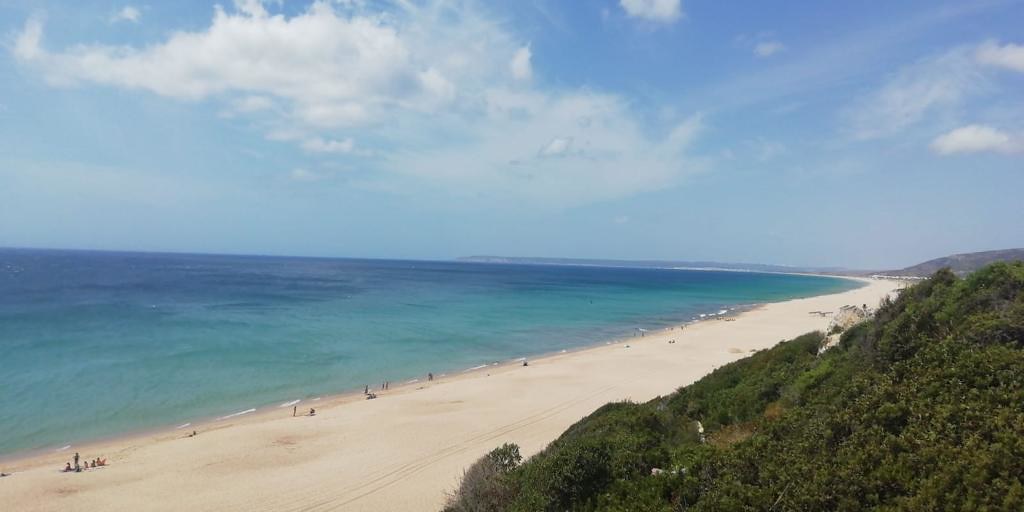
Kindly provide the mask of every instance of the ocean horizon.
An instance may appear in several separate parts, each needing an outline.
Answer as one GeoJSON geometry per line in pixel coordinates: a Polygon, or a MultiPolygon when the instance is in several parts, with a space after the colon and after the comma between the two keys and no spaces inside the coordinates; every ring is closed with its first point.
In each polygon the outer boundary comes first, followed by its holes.
{"type": "Polygon", "coordinates": [[[97,439],[231,415],[313,398],[377,387],[386,379],[395,384],[513,359],[570,350],[633,335],[640,329],[657,329],[764,303],[844,291],[860,286],[853,280],[822,276],[706,270],[464,262],[17,249],[0,249],[0,381],[5,387],[0,399],[0,456],[53,449],[97,439]]]}

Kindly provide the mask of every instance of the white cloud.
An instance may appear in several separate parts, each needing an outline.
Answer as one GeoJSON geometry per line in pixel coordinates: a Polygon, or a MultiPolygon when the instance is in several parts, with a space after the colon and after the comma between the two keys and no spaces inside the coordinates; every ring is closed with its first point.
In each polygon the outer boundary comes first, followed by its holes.
{"type": "Polygon", "coordinates": [[[988,88],[988,80],[980,73],[968,47],[961,47],[935,57],[927,58],[905,67],[892,76],[880,89],[859,99],[852,108],[845,111],[844,115],[854,136],[861,139],[871,139],[896,134],[924,120],[928,115],[957,106],[967,98],[988,88]]]}
{"type": "Polygon", "coordinates": [[[1000,67],[1020,72],[1024,72],[1024,45],[1018,45],[1010,43],[1001,46],[994,42],[989,41],[980,45],[975,54],[979,62],[986,65],[1000,67]]]}
{"type": "Polygon", "coordinates": [[[618,225],[622,225],[626,224],[630,221],[630,217],[625,215],[621,215],[613,218],[613,223],[617,224],[618,225]]]}
{"type": "Polygon", "coordinates": [[[532,52],[528,45],[518,49],[514,55],[509,65],[512,75],[516,80],[527,81],[532,78],[532,67],[531,62],[532,52]]]}
{"type": "Polygon", "coordinates": [[[288,173],[288,178],[294,181],[303,182],[311,182],[318,181],[322,179],[321,175],[303,168],[295,168],[288,173]]]}
{"type": "Polygon", "coordinates": [[[620,0],[620,4],[628,16],[655,22],[666,23],[670,23],[679,19],[682,15],[681,0],[620,0]]]}
{"type": "Polygon", "coordinates": [[[570,149],[572,142],[572,138],[556,137],[549,142],[539,151],[539,155],[544,156],[556,156],[564,154],[570,149]]]}
{"type": "Polygon", "coordinates": [[[353,138],[346,138],[342,140],[326,140],[320,137],[314,137],[303,142],[302,146],[306,151],[321,153],[351,153],[355,145],[353,138]]]}
{"type": "Polygon", "coordinates": [[[486,96],[487,122],[476,125],[472,139],[462,144],[432,147],[412,154],[398,153],[387,158],[389,167],[424,181],[425,187],[434,186],[489,204],[504,201],[568,207],[586,203],[624,197],[677,185],[689,175],[704,170],[704,162],[686,156],[703,123],[698,115],[685,119],[656,137],[648,137],[646,123],[628,110],[628,102],[613,95],[585,92],[547,94],[509,89],[493,89],[486,96]]]}
{"type": "Polygon", "coordinates": [[[77,45],[55,53],[42,48],[42,26],[38,20],[30,20],[18,38],[14,55],[23,62],[37,67],[53,85],[75,85],[88,82],[150,91],[160,95],[189,100],[198,100],[224,94],[243,93],[281,98],[291,104],[293,114],[304,123],[331,126],[355,124],[381,119],[389,109],[400,108],[428,112],[452,99],[457,91],[448,74],[472,75],[474,69],[432,60],[426,49],[438,47],[422,40],[438,38],[441,46],[461,44],[464,33],[445,34],[441,26],[417,26],[414,17],[407,19],[408,38],[399,35],[400,24],[382,15],[364,13],[342,14],[326,2],[316,2],[297,16],[272,15],[256,0],[237,2],[235,13],[216,7],[211,27],[199,32],[175,32],[164,42],[145,47],[77,45]]]}
{"type": "Polygon", "coordinates": [[[781,43],[777,41],[763,41],[758,43],[754,47],[754,53],[759,57],[769,57],[785,49],[785,46],[781,43]]]}
{"type": "Polygon", "coordinates": [[[234,108],[237,112],[244,113],[249,113],[267,110],[273,108],[274,104],[273,100],[263,96],[251,95],[253,96],[246,96],[234,102],[234,108]]]}
{"type": "Polygon", "coordinates": [[[111,23],[115,23],[123,21],[137,23],[141,17],[141,13],[139,9],[130,5],[126,5],[111,17],[111,23]]]}
{"type": "Polygon", "coordinates": [[[32,61],[37,59],[45,54],[40,47],[40,42],[42,38],[42,20],[38,17],[32,17],[26,23],[24,28],[16,37],[14,46],[12,52],[17,59],[24,61],[32,61]]]}
{"type": "MultiPolygon", "coordinates": [[[[359,159],[360,185],[417,195],[430,188],[451,196],[520,202],[525,198],[545,205],[566,206],[622,197],[675,185],[704,164],[685,153],[701,126],[699,115],[675,124],[643,118],[625,97],[582,89],[539,90],[532,80],[532,49],[475,9],[473,0],[439,0],[422,3],[390,2],[388,12],[371,11],[383,4],[317,2],[295,16],[276,13],[272,3],[237,1],[234,8],[216,8],[210,26],[192,32],[178,31],[149,46],[72,45],[60,50],[45,47],[41,21],[29,19],[11,51],[20,63],[40,73],[51,85],[63,87],[105,86],[146,91],[176,100],[207,102],[258,123],[268,140],[291,144],[321,159],[359,159]],[[359,142],[336,136],[359,131],[359,142]]],[[[303,168],[288,174],[293,180],[312,181],[323,176],[303,168]]],[[[678,1],[673,9],[655,8],[678,17],[678,1]]]]}
{"type": "Polygon", "coordinates": [[[936,152],[942,155],[961,153],[993,152],[1006,153],[1015,153],[1024,151],[1024,136],[1012,136],[990,126],[973,124],[955,129],[936,138],[931,144],[931,148],[936,152]]]}

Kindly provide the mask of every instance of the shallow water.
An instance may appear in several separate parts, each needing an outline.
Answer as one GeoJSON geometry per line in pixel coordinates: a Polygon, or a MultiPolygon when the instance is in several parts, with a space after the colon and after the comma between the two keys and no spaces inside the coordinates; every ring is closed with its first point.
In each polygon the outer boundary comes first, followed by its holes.
{"type": "Polygon", "coordinates": [[[561,350],[631,334],[638,328],[655,329],[738,306],[842,291],[859,286],[852,281],[819,277],[736,272],[435,262],[22,250],[0,251],[0,454],[39,448],[54,449],[87,439],[235,413],[379,384],[384,378],[399,383],[434,372],[458,371],[484,363],[561,350]]]}

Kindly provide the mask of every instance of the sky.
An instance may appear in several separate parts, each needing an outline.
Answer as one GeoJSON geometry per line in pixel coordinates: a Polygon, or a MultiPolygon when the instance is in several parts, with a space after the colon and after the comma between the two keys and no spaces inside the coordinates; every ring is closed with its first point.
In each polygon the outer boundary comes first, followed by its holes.
{"type": "Polygon", "coordinates": [[[1021,1],[765,2],[732,3],[707,0],[609,0],[485,2],[472,0],[200,1],[148,2],[0,0],[0,246],[425,259],[483,255],[702,260],[880,269],[897,268],[953,253],[1024,246],[1024,5],[1021,1]]]}

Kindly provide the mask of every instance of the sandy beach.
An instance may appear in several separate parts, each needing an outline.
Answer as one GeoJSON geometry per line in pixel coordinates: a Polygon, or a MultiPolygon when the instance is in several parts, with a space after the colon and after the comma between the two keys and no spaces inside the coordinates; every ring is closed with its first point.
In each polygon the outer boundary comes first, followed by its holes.
{"type": "Polygon", "coordinates": [[[192,425],[186,428],[95,443],[0,463],[0,470],[13,475],[0,479],[0,509],[22,511],[77,510],[351,510],[355,511],[438,510],[468,464],[503,442],[517,442],[526,456],[537,452],[571,425],[604,403],[622,400],[646,401],[690,383],[719,366],[802,333],[827,327],[829,319],[810,312],[835,311],[847,304],[874,306],[899,285],[895,281],[865,280],[866,286],[852,291],[764,305],[727,320],[710,320],[568,353],[529,360],[529,366],[510,364],[454,373],[429,383],[426,378],[379,393],[377,400],[364,400],[362,395],[332,397],[295,404],[301,414],[315,406],[317,415],[292,417],[292,407],[273,407],[236,417],[192,425]],[[76,450],[86,460],[104,456],[111,465],[81,473],[60,472],[76,450]],[[194,428],[198,436],[186,437],[194,428]]]}

